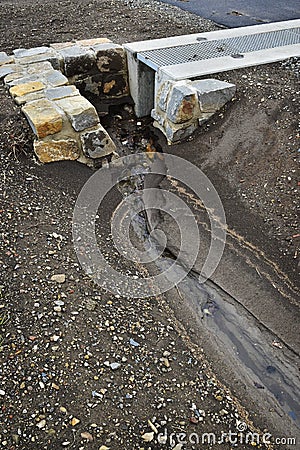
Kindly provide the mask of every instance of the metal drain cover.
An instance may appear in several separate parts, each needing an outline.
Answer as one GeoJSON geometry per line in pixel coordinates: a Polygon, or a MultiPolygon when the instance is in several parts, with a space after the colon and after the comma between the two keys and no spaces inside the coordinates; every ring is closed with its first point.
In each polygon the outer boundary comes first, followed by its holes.
{"type": "Polygon", "coordinates": [[[205,60],[228,56],[236,57],[236,55],[240,55],[261,50],[272,49],[291,45],[300,44],[300,27],[286,29],[246,35],[213,40],[205,40],[195,43],[139,52],[136,57],[144,63],[155,70],[161,67],[166,66],[205,60]]]}

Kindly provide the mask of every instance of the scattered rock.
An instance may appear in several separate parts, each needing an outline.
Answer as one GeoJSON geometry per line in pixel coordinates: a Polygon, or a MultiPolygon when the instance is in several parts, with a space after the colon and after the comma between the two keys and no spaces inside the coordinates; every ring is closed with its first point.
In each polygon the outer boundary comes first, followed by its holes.
{"type": "Polygon", "coordinates": [[[142,437],[142,439],[146,442],[151,442],[153,440],[154,436],[154,432],[152,431],[153,432],[148,432],[143,434],[142,437]]]}
{"type": "Polygon", "coordinates": [[[54,281],[61,284],[65,282],[66,278],[66,275],[64,274],[55,274],[51,276],[51,281],[54,281]]]}

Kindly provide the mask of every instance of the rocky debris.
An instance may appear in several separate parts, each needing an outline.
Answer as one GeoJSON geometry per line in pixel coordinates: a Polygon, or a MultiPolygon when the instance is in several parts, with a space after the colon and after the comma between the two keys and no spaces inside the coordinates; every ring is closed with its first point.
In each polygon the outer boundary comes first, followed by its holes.
{"type": "Polygon", "coordinates": [[[161,130],[165,135],[169,144],[180,141],[187,138],[193,134],[198,127],[204,123],[224,106],[228,102],[234,97],[236,89],[234,84],[214,79],[203,79],[194,81],[188,80],[178,81],[164,80],[158,88],[155,100],[155,106],[151,113],[155,126],[161,130]]]}

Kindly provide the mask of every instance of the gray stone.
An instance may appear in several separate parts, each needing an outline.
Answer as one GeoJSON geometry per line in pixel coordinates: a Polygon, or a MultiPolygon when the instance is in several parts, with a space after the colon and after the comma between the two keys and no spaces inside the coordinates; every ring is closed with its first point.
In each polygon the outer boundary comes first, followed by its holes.
{"type": "Polygon", "coordinates": [[[29,93],[22,96],[16,97],[15,96],[14,100],[17,105],[24,105],[25,103],[40,99],[45,97],[44,92],[45,91],[39,91],[37,92],[29,93]]]}
{"type": "Polygon", "coordinates": [[[88,157],[93,159],[98,158],[105,156],[114,152],[116,148],[114,143],[104,128],[99,124],[95,129],[87,131],[81,134],[80,138],[81,140],[83,153],[88,157]]]}
{"type": "Polygon", "coordinates": [[[193,86],[197,91],[198,99],[199,101],[200,111],[206,113],[213,113],[223,107],[226,103],[232,99],[235,94],[236,90],[236,86],[233,84],[218,80],[214,79],[205,79],[191,82],[191,86],[193,86]]]}
{"type": "Polygon", "coordinates": [[[156,101],[158,105],[162,111],[166,111],[167,107],[167,102],[170,91],[174,83],[173,81],[173,83],[170,81],[166,81],[159,87],[158,92],[156,96],[156,101]]]}
{"type": "Polygon", "coordinates": [[[82,131],[86,129],[94,126],[99,123],[99,118],[95,108],[88,100],[81,96],[74,96],[70,97],[67,97],[54,102],[65,112],[71,123],[73,128],[77,131],[82,131]]]}
{"type": "Polygon", "coordinates": [[[180,82],[181,84],[174,85],[168,100],[167,109],[167,117],[171,122],[176,123],[183,123],[188,121],[192,119],[195,115],[197,104],[197,97],[195,91],[188,86],[185,82],[180,82]]]}
{"type": "Polygon", "coordinates": [[[160,126],[164,126],[165,118],[165,114],[161,111],[160,113],[157,109],[153,109],[151,112],[151,116],[160,126]]]}
{"type": "Polygon", "coordinates": [[[36,81],[43,81],[41,80],[41,76],[40,74],[36,74],[26,75],[25,72],[18,72],[7,75],[4,80],[5,84],[9,86],[16,86],[18,85],[36,81]]]}
{"type": "Polygon", "coordinates": [[[8,64],[0,67],[0,79],[1,79],[7,76],[7,75],[15,73],[16,71],[19,66],[18,66],[14,64],[8,64]]]}
{"type": "Polygon", "coordinates": [[[49,85],[53,87],[56,87],[68,84],[68,80],[60,71],[52,69],[46,72],[42,72],[40,75],[43,82],[44,81],[46,85],[49,85]]]}
{"type": "Polygon", "coordinates": [[[97,66],[100,72],[126,72],[127,70],[126,54],[123,48],[119,45],[111,43],[105,44],[100,44],[92,46],[93,51],[95,52],[97,62],[97,66]]]}
{"type": "Polygon", "coordinates": [[[67,48],[75,45],[75,43],[70,41],[69,42],[55,43],[50,44],[50,47],[54,49],[55,50],[59,50],[67,48]]]}
{"type": "Polygon", "coordinates": [[[44,46],[42,47],[38,47],[27,49],[22,48],[13,50],[14,55],[18,58],[29,57],[38,55],[43,54],[49,50],[49,48],[44,46]]]}
{"type": "Polygon", "coordinates": [[[43,53],[38,54],[30,56],[18,57],[15,58],[15,62],[19,64],[26,65],[28,65],[34,63],[46,61],[49,61],[54,69],[60,70],[61,66],[62,59],[60,54],[53,49],[51,48],[44,48],[48,49],[43,53]]]}
{"type": "Polygon", "coordinates": [[[5,52],[0,52],[0,66],[4,64],[14,63],[12,62],[14,62],[14,57],[12,56],[7,55],[5,52]]]}
{"type": "Polygon", "coordinates": [[[87,73],[97,70],[95,55],[93,51],[87,48],[81,47],[77,45],[74,45],[69,47],[59,50],[59,52],[63,59],[64,72],[66,76],[70,77],[77,74],[87,73]]]}
{"type": "Polygon", "coordinates": [[[198,120],[194,120],[184,124],[175,124],[171,122],[166,121],[163,127],[155,121],[153,125],[161,131],[166,137],[169,145],[179,142],[185,139],[190,136],[194,133],[198,126],[198,120]]]}
{"type": "Polygon", "coordinates": [[[45,96],[50,100],[56,100],[76,95],[80,95],[79,91],[77,90],[75,86],[71,85],[66,85],[68,86],[63,86],[51,88],[45,90],[45,96]]]}
{"type": "Polygon", "coordinates": [[[50,62],[48,61],[43,61],[41,62],[33,63],[26,66],[26,71],[29,75],[32,74],[39,73],[51,70],[53,70],[53,68],[50,62]]]}

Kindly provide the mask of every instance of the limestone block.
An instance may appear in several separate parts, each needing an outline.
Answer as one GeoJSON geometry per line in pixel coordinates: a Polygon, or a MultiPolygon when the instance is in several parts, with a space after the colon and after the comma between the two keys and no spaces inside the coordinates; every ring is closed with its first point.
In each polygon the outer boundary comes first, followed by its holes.
{"type": "Polygon", "coordinates": [[[51,48],[45,47],[46,50],[42,53],[34,54],[30,56],[15,57],[15,62],[19,64],[26,65],[39,62],[48,61],[50,62],[53,68],[59,70],[61,66],[61,56],[55,50],[51,48]]]}
{"type": "Polygon", "coordinates": [[[111,43],[107,44],[100,44],[92,46],[96,56],[97,66],[100,72],[127,72],[127,62],[125,50],[119,45],[111,43]]]}
{"type": "Polygon", "coordinates": [[[1,66],[5,64],[13,63],[14,61],[14,57],[12,56],[7,55],[5,52],[0,52],[0,66],[1,66]]]}
{"type": "Polygon", "coordinates": [[[33,63],[26,66],[25,67],[26,72],[30,75],[31,74],[39,73],[51,70],[53,70],[53,68],[50,62],[48,61],[43,61],[41,62],[33,63]]]}
{"type": "Polygon", "coordinates": [[[34,92],[39,91],[45,88],[45,84],[39,81],[33,81],[35,82],[30,82],[11,87],[9,91],[13,98],[14,97],[18,97],[34,92]]]}
{"type": "Polygon", "coordinates": [[[65,140],[56,140],[42,141],[34,140],[34,150],[38,158],[41,162],[46,163],[64,160],[76,160],[80,155],[80,150],[77,141],[70,139],[65,140]]]}
{"type": "Polygon", "coordinates": [[[76,41],[76,44],[81,46],[90,47],[90,48],[95,45],[100,44],[104,44],[111,43],[111,40],[110,40],[106,38],[96,38],[92,39],[88,39],[76,41]]]}
{"type": "Polygon", "coordinates": [[[88,100],[81,96],[74,96],[68,97],[55,101],[55,103],[65,112],[71,123],[73,128],[77,131],[82,131],[87,128],[95,126],[99,123],[99,118],[95,108],[88,100]]]}
{"type": "Polygon", "coordinates": [[[75,45],[59,50],[59,52],[63,59],[63,66],[65,75],[68,77],[78,74],[88,73],[89,72],[97,69],[96,64],[95,55],[93,51],[87,48],[81,47],[77,45],[75,45]]]}
{"type": "Polygon", "coordinates": [[[56,87],[68,84],[68,80],[66,76],[63,75],[60,71],[51,69],[53,70],[45,71],[47,72],[42,72],[40,75],[45,84],[54,87],[56,87]]]}
{"type": "Polygon", "coordinates": [[[191,82],[191,86],[197,90],[197,93],[200,107],[200,111],[207,113],[213,113],[223,107],[226,103],[232,99],[235,94],[236,90],[236,86],[233,84],[218,80],[214,79],[205,79],[191,82]]]}
{"type": "Polygon", "coordinates": [[[33,131],[38,138],[43,138],[49,135],[52,135],[62,130],[63,122],[63,115],[58,109],[53,102],[51,102],[47,99],[41,99],[28,103],[22,107],[22,111],[25,115],[33,131]]]}
{"type": "Polygon", "coordinates": [[[169,96],[167,107],[167,117],[171,122],[176,123],[183,123],[188,121],[192,119],[195,115],[197,107],[197,96],[195,91],[189,87],[186,83],[174,85],[172,90],[169,96]]]}
{"type": "Polygon", "coordinates": [[[77,75],[73,77],[69,78],[69,82],[73,84],[79,89],[82,94],[90,93],[100,97],[101,93],[102,95],[101,88],[103,81],[103,76],[100,72],[95,74],[86,75],[77,75]]]}
{"type": "Polygon", "coordinates": [[[44,92],[46,97],[50,100],[56,100],[75,95],[80,95],[79,91],[78,90],[74,85],[66,85],[68,86],[63,86],[46,89],[45,90],[44,92]]]}
{"type": "Polygon", "coordinates": [[[70,42],[56,43],[54,43],[50,44],[50,48],[53,48],[55,50],[59,50],[67,48],[71,46],[74,46],[75,44],[76,43],[72,42],[68,41],[70,42]]]}
{"type": "Polygon", "coordinates": [[[104,97],[118,97],[128,95],[129,93],[127,74],[116,73],[114,74],[108,74],[104,76],[102,85],[100,91],[100,95],[104,97]]]}
{"type": "Polygon", "coordinates": [[[104,128],[100,124],[92,130],[88,130],[83,133],[81,133],[80,138],[81,140],[83,153],[88,157],[95,159],[95,158],[99,158],[105,156],[114,152],[116,148],[114,143],[104,128]]]}
{"type": "Polygon", "coordinates": [[[12,73],[6,76],[4,80],[5,85],[10,86],[14,86],[21,85],[33,82],[38,81],[42,82],[41,77],[38,73],[28,75],[27,72],[23,71],[25,72],[20,72],[12,73]]]}
{"type": "Polygon", "coordinates": [[[22,48],[17,49],[13,50],[13,52],[16,58],[18,58],[29,57],[38,55],[45,54],[45,52],[48,52],[49,48],[45,46],[41,46],[43,47],[37,47],[28,49],[22,48]]]}
{"type": "Polygon", "coordinates": [[[43,90],[35,92],[32,93],[29,93],[19,97],[15,97],[14,100],[17,105],[23,105],[26,103],[43,98],[45,98],[45,95],[43,90]]]}
{"type": "Polygon", "coordinates": [[[21,73],[21,77],[22,75],[22,71],[21,66],[14,64],[9,64],[1,66],[0,67],[0,79],[1,79],[9,75],[16,73],[21,73]]]}

